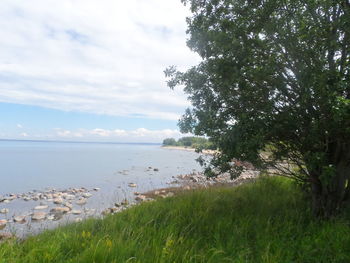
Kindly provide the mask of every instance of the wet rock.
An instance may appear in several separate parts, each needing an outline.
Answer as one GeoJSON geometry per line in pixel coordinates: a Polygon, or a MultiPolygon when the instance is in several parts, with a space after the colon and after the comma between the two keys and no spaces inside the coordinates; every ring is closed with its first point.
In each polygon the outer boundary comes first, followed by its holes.
{"type": "Polygon", "coordinates": [[[6,226],[8,221],[4,219],[2,220],[0,220],[0,230],[3,230],[6,226]]]}
{"type": "Polygon", "coordinates": [[[160,170],[158,168],[154,168],[153,171],[158,172],[160,170]]]}
{"type": "Polygon", "coordinates": [[[19,223],[22,224],[26,222],[25,216],[15,216],[14,215],[13,220],[15,223],[19,223]]]}
{"type": "Polygon", "coordinates": [[[137,196],[141,194],[142,193],[137,192],[133,192],[135,193],[133,194],[137,196]]]}
{"type": "Polygon", "coordinates": [[[48,205],[39,205],[41,206],[37,206],[33,209],[38,210],[43,210],[48,208],[48,205]]]}
{"type": "Polygon", "coordinates": [[[9,213],[9,209],[5,208],[1,209],[0,212],[1,214],[5,214],[9,213]]]}
{"type": "Polygon", "coordinates": [[[136,187],[138,186],[134,183],[129,183],[128,186],[131,187],[136,187]]]}
{"type": "Polygon", "coordinates": [[[36,221],[40,221],[45,219],[47,215],[47,213],[43,212],[34,212],[31,218],[32,220],[36,221]]]}
{"type": "Polygon", "coordinates": [[[56,198],[53,200],[54,204],[62,204],[63,203],[63,199],[59,197],[60,198],[56,198]]]}
{"type": "Polygon", "coordinates": [[[101,188],[96,188],[98,187],[92,189],[95,191],[99,191],[100,189],[101,188]]]}
{"type": "Polygon", "coordinates": [[[53,219],[54,221],[55,217],[54,215],[51,215],[47,216],[47,219],[52,221],[53,219]]]}

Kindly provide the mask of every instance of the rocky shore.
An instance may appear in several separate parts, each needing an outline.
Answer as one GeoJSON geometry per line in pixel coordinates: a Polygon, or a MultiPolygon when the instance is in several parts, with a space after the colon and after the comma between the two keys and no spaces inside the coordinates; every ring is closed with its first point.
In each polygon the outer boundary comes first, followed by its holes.
{"type": "MultiPolygon", "coordinates": [[[[20,194],[9,194],[4,196],[0,196],[0,205],[4,206],[13,202],[26,202],[32,204],[32,208],[28,212],[16,213],[11,213],[10,209],[6,207],[0,209],[0,215],[5,216],[5,219],[0,219],[0,240],[4,240],[13,237],[16,230],[16,225],[25,225],[29,229],[33,224],[45,222],[48,224],[67,218],[66,222],[79,222],[89,217],[99,217],[117,213],[142,202],[151,201],[158,198],[165,198],[170,197],[181,191],[218,185],[237,185],[248,180],[252,180],[258,176],[258,172],[253,170],[248,170],[242,174],[239,178],[232,180],[228,174],[223,174],[215,178],[208,178],[199,172],[195,172],[173,176],[173,180],[168,183],[169,187],[154,190],[144,193],[137,192],[132,190],[138,187],[136,183],[132,182],[128,183],[128,191],[132,193],[132,198],[126,198],[99,212],[94,208],[87,208],[86,205],[91,197],[101,189],[97,188],[88,189],[83,187],[77,188],[71,188],[63,190],[51,189],[43,191],[32,191],[20,194]]],[[[159,171],[159,168],[148,167],[147,170],[159,171]]],[[[126,173],[126,171],[121,171],[121,173],[126,173]]]]}

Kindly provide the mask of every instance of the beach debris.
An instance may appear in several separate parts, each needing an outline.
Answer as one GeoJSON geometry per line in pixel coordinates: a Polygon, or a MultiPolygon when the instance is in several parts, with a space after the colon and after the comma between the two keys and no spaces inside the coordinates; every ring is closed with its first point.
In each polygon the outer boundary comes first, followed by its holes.
{"type": "Polygon", "coordinates": [[[40,205],[38,206],[37,206],[33,209],[36,210],[43,210],[48,208],[48,205],[40,205]]]}
{"type": "Polygon", "coordinates": [[[137,187],[137,184],[133,183],[129,183],[128,186],[130,187],[134,187],[132,188],[137,187]]]}
{"type": "Polygon", "coordinates": [[[0,221],[0,230],[3,230],[6,226],[8,221],[4,219],[3,219],[1,220],[0,221]]]}
{"type": "Polygon", "coordinates": [[[31,218],[33,221],[40,221],[45,219],[47,215],[47,213],[43,212],[34,212],[31,218]]]}
{"type": "Polygon", "coordinates": [[[1,214],[5,214],[9,213],[9,209],[5,208],[1,209],[0,212],[1,214]]]}
{"type": "Polygon", "coordinates": [[[22,224],[26,222],[25,216],[15,216],[14,215],[13,220],[15,223],[19,223],[22,224]]]}

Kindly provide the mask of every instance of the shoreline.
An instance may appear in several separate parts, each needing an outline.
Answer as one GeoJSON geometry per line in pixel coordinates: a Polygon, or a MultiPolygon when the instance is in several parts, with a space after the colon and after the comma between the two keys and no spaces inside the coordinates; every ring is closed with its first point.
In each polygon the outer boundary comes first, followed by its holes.
{"type": "MultiPolygon", "coordinates": [[[[187,151],[192,152],[196,152],[196,149],[191,147],[185,146],[172,146],[162,145],[161,148],[166,149],[172,150],[187,151]]],[[[201,154],[210,155],[214,155],[219,152],[217,150],[213,150],[205,149],[200,152],[201,154]]]]}

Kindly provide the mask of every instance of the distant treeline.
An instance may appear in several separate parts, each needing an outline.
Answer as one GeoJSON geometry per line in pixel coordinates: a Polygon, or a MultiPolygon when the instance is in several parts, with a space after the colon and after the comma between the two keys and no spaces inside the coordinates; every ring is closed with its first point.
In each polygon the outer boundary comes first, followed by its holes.
{"type": "Polygon", "coordinates": [[[194,148],[199,149],[208,149],[215,150],[216,148],[213,143],[209,140],[205,138],[201,137],[183,137],[177,140],[173,138],[168,138],[164,139],[163,144],[165,146],[178,146],[194,148]]]}

